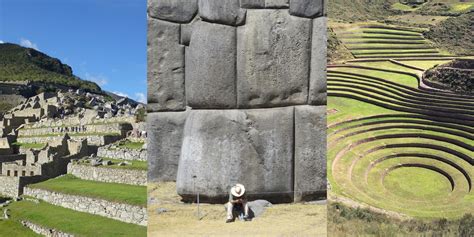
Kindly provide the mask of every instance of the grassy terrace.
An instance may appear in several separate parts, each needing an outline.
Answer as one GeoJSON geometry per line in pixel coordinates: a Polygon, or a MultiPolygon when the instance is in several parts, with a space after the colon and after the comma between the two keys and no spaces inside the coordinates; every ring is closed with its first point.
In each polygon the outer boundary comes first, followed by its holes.
{"type": "Polygon", "coordinates": [[[340,29],[336,32],[339,38],[351,52],[355,58],[395,58],[418,57],[442,57],[451,56],[450,54],[440,51],[433,47],[432,43],[424,38],[422,33],[427,29],[375,24],[360,24],[348,29],[340,29]]]}
{"type": "Polygon", "coordinates": [[[127,141],[121,142],[119,143],[118,147],[120,148],[137,149],[142,149],[142,148],[144,144],[144,142],[134,142],[126,140],[127,141]]]}
{"type": "Polygon", "coordinates": [[[22,143],[14,142],[16,143],[12,143],[12,145],[19,146],[20,148],[29,149],[39,149],[43,148],[46,144],[42,143],[22,143]]]}
{"type": "MultiPolygon", "coordinates": [[[[102,157],[103,160],[106,161],[108,160],[112,162],[112,165],[106,166],[98,166],[100,167],[116,169],[131,169],[142,170],[146,170],[148,169],[148,165],[147,161],[127,161],[127,162],[131,163],[130,165],[120,166],[117,165],[118,163],[123,162],[126,160],[113,159],[111,158],[102,157]]],[[[91,165],[88,163],[83,163],[86,165],[91,165]]]]}
{"type": "Polygon", "coordinates": [[[146,205],[146,187],[122,184],[97,182],[82,180],[71,175],[65,175],[60,177],[35,184],[30,185],[29,187],[63,193],[66,194],[83,196],[102,199],[114,202],[123,203],[145,207],[146,205]]]}
{"type": "Polygon", "coordinates": [[[34,233],[20,224],[20,220],[26,220],[45,227],[54,228],[78,236],[88,237],[97,236],[146,236],[146,227],[126,223],[103,217],[75,211],[68,209],[52,205],[44,202],[36,203],[28,201],[15,202],[8,206],[12,218],[7,221],[0,221],[0,236],[19,236],[24,237],[35,236],[39,236],[34,233]]]}
{"type": "MultiPolygon", "coordinates": [[[[472,189],[474,173],[474,97],[464,96],[443,92],[420,90],[417,78],[406,74],[420,72],[388,61],[368,62],[353,64],[367,68],[333,67],[328,70],[328,110],[336,111],[328,115],[328,178],[332,187],[330,195],[343,196],[365,204],[415,217],[430,219],[437,218],[457,219],[468,213],[474,212],[474,193],[472,189]],[[393,70],[393,72],[382,71],[378,69],[393,70]]],[[[443,61],[404,61],[407,65],[428,68],[443,61]]]]}
{"type": "MultiPolygon", "coordinates": [[[[118,133],[67,133],[70,136],[104,136],[111,135],[109,136],[117,135],[121,135],[118,133]]],[[[61,136],[65,134],[65,133],[52,133],[50,134],[35,135],[27,136],[20,136],[17,138],[26,138],[43,137],[48,137],[61,136]]]]}

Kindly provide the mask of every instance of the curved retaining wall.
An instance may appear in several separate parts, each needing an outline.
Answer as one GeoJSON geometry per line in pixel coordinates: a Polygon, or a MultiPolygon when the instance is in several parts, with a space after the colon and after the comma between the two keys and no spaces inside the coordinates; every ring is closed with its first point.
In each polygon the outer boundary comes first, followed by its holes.
{"type": "Polygon", "coordinates": [[[107,146],[103,147],[99,147],[97,152],[97,156],[100,157],[111,158],[115,159],[128,160],[135,160],[146,161],[147,159],[147,150],[145,149],[131,149],[119,148],[111,149],[107,146]]]}
{"type": "Polygon", "coordinates": [[[103,182],[112,183],[118,183],[134,185],[146,186],[147,178],[147,170],[122,169],[101,167],[95,167],[87,165],[84,165],[69,163],[67,169],[67,173],[75,176],[81,179],[88,180],[103,182]]]}
{"type": "Polygon", "coordinates": [[[31,196],[45,201],[54,205],[78,211],[106,217],[124,222],[145,226],[147,225],[147,220],[146,207],[135,206],[127,204],[110,202],[105,200],[97,199],[81,196],[63,194],[40,189],[33,189],[28,187],[24,187],[24,195],[31,196]]]}
{"type": "Polygon", "coordinates": [[[22,220],[21,223],[24,226],[30,229],[34,232],[43,236],[50,237],[74,237],[74,235],[60,231],[58,230],[45,227],[42,226],[28,221],[22,220]]]}

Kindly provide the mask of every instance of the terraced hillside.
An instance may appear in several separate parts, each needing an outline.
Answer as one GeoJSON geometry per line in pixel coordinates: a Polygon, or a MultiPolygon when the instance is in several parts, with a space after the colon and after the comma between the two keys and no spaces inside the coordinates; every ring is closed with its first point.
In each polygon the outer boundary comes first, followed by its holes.
{"type": "Polygon", "coordinates": [[[434,47],[430,41],[424,38],[423,33],[427,29],[418,28],[387,25],[376,23],[365,23],[361,24],[356,24],[346,25],[340,24],[335,26],[334,29],[338,37],[350,51],[356,59],[377,58],[411,58],[430,57],[435,58],[452,57],[452,55],[441,51],[434,47]]]}
{"type": "MultiPolygon", "coordinates": [[[[367,43],[367,49],[354,49],[360,44],[353,44],[352,52],[359,58],[384,58],[367,62],[350,62],[343,65],[331,65],[328,69],[328,176],[331,187],[330,195],[332,200],[344,200],[374,207],[383,212],[399,217],[404,216],[424,218],[444,218],[455,219],[474,211],[474,192],[472,188],[474,173],[474,95],[459,95],[451,92],[432,89],[424,85],[420,77],[424,70],[447,61],[444,57],[427,43],[417,44],[428,49],[415,48],[420,52],[410,53],[412,44],[387,44],[388,52],[382,53],[376,43],[367,43]],[[397,61],[402,57],[412,57],[410,61],[397,61]]],[[[371,37],[386,36],[393,32],[404,33],[393,37],[406,38],[416,41],[425,42],[417,32],[397,29],[387,29],[363,27],[341,35],[346,36],[371,37]]]]}

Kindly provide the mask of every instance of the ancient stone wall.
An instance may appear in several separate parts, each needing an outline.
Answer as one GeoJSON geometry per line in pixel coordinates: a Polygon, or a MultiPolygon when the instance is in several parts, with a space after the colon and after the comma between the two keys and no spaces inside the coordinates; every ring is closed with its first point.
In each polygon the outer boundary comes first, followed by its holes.
{"type": "Polygon", "coordinates": [[[97,152],[97,156],[100,157],[117,159],[126,160],[135,160],[146,161],[147,159],[147,153],[146,149],[137,149],[115,148],[113,149],[109,147],[111,146],[103,146],[98,148],[97,152]]]}
{"type": "Polygon", "coordinates": [[[0,183],[3,185],[0,185],[0,194],[6,196],[11,197],[15,197],[19,196],[19,188],[20,178],[18,177],[0,176],[0,183]]]}
{"type": "Polygon", "coordinates": [[[42,226],[28,221],[22,220],[21,223],[24,226],[30,229],[34,232],[42,236],[51,237],[74,237],[74,235],[60,231],[55,229],[44,227],[42,226]]]}
{"type": "Polygon", "coordinates": [[[78,134],[83,133],[113,133],[120,134],[125,137],[127,131],[130,131],[132,128],[130,124],[114,123],[109,123],[107,124],[102,124],[80,125],[66,125],[55,127],[44,127],[38,128],[18,129],[18,136],[35,136],[62,133],[78,134]]]}
{"type": "MultiPolygon", "coordinates": [[[[87,144],[93,146],[101,146],[113,143],[123,138],[121,135],[81,135],[79,136],[73,136],[75,140],[76,139],[87,139],[87,144]]],[[[17,142],[24,143],[47,143],[55,140],[59,136],[49,136],[45,137],[19,137],[17,138],[17,142]]]]}
{"type": "Polygon", "coordinates": [[[146,208],[137,206],[133,206],[128,204],[118,203],[97,199],[82,196],[78,196],[52,192],[46,190],[36,189],[25,187],[24,190],[24,194],[30,196],[43,200],[54,205],[61,206],[70,209],[82,212],[86,212],[94,215],[98,215],[129,223],[146,226],[147,220],[146,208]]]}
{"type": "Polygon", "coordinates": [[[250,196],[278,202],[286,202],[323,197],[326,190],[326,134],[325,130],[326,78],[326,30],[325,1],[318,0],[148,0],[148,143],[149,181],[176,181],[178,192],[185,200],[192,201],[198,191],[203,201],[218,202],[225,200],[232,185],[238,182],[245,185],[250,196]]]}
{"type": "Polygon", "coordinates": [[[114,183],[118,183],[134,185],[146,186],[147,178],[147,170],[126,169],[122,169],[102,167],[95,167],[88,165],[84,165],[69,163],[67,173],[75,176],[81,179],[88,180],[103,182],[114,183]]]}

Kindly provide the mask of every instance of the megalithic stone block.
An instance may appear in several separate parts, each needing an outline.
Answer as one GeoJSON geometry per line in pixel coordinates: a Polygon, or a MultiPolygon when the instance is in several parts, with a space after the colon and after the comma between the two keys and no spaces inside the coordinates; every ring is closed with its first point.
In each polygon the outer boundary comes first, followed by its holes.
{"type": "Polygon", "coordinates": [[[265,0],[265,8],[288,8],[289,6],[289,0],[265,0]]]}
{"type": "Polygon", "coordinates": [[[292,190],[293,186],[293,107],[280,108],[247,110],[192,110],[185,124],[183,145],[178,168],[177,183],[178,194],[186,201],[194,201],[198,192],[200,195],[201,201],[215,203],[226,201],[230,187],[236,183],[241,183],[245,185],[249,198],[261,198],[274,202],[291,202],[293,198],[292,190]]]}
{"type": "Polygon", "coordinates": [[[148,18],[148,46],[147,50],[148,58],[148,68],[147,72],[148,82],[148,105],[147,107],[149,111],[168,111],[185,110],[185,100],[184,55],[184,46],[179,44],[180,30],[179,24],[148,18]]]}
{"type": "Polygon", "coordinates": [[[252,9],[265,8],[265,0],[240,0],[240,7],[243,8],[252,9]]]}
{"type": "Polygon", "coordinates": [[[197,22],[201,21],[202,20],[198,17],[195,17],[195,19],[193,19],[193,21],[187,24],[181,24],[180,43],[180,44],[184,45],[189,46],[191,40],[191,36],[194,28],[195,28],[197,22]]]}
{"type": "Polygon", "coordinates": [[[290,0],[289,11],[291,15],[302,17],[310,18],[314,18],[319,17],[324,15],[324,0],[290,0]]]}
{"type": "Polygon", "coordinates": [[[222,24],[231,25],[235,26],[244,24],[245,21],[246,9],[240,8],[240,4],[239,0],[199,0],[199,16],[204,20],[209,22],[222,24]]]}
{"type": "Polygon", "coordinates": [[[326,165],[327,161],[326,156],[326,106],[310,106],[306,105],[295,107],[295,186],[295,201],[302,201],[313,200],[326,197],[327,184],[326,173],[326,165]]]}
{"type": "Polygon", "coordinates": [[[198,9],[198,0],[148,0],[148,15],[151,17],[163,20],[179,23],[186,23],[190,22],[197,13],[198,9]]]}
{"type": "Polygon", "coordinates": [[[311,64],[310,81],[309,96],[308,103],[314,105],[325,105],[327,102],[327,35],[327,17],[320,17],[313,20],[312,43],[311,64]]]}
{"type": "Polygon", "coordinates": [[[181,148],[185,121],[189,111],[185,111],[183,112],[170,112],[148,113],[147,118],[147,134],[148,170],[148,181],[154,182],[165,181],[176,181],[176,177],[178,168],[179,158],[181,152],[181,148]]]}
{"type": "Polygon", "coordinates": [[[186,67],[185,71],[186,77],[186,93],[188,105],[194,108],[236,108],[236,102],[235,81],[236,73],[236,29],[235,27],[199,21],[195,23],[192,35],[190,45],[186,50],[186,67]]]}
{"type": "Polygon", "coordinates": [[[238,102],[239,108],[253,108],[305,104],[307,103],[311,46],[311,19],[290,16],[287,10],[267,9],[263,10],[248,10],[246,25],[237,28],[237,80],[238,102]]]}

